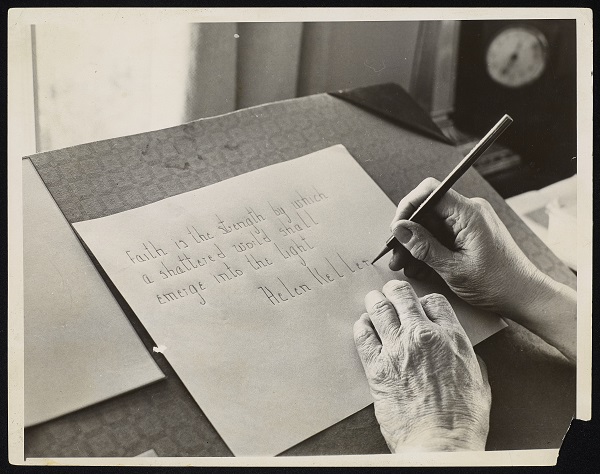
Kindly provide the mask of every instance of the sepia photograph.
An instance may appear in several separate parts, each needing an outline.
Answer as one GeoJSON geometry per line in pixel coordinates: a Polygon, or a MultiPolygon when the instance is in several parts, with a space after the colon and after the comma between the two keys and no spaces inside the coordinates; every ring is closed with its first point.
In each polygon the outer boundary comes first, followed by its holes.
{"type": "Polygon", "coordinates": [[[9,462],[18,465],[120,465],[401,466],[554,465],[573,419],[591,419],[592,77],[592,11],[578,8],[438,9],[103,9],[10,9],[8,45],[9,139],[9,462]]]}

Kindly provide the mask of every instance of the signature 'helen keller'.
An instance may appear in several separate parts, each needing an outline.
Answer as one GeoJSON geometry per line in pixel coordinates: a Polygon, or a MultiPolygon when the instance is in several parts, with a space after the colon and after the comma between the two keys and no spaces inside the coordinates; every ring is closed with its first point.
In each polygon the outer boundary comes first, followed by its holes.
{"type": "MultiPolygon", "coordinates": [[[[485,365],[475,353],[451,306],[442,295],[432,294],[418,298],[408,282],[390,281],[379,291],[373,291],[365,296],[366,311],[354,325],[354,338],[374,399],[375,413],[383,435],[392,452],[416,451],[484,450],[488,433],[491,393],[485,365]]],[[[393,234],[404,247],[395,251],[389,265],[392,270],[404,269],[406,277],[421,279],[435,271],[457,295],[472,305],[487,309],[518,322],[555,347],[574,365],[576,358],[576,291],[544,275],[521,251],[487,201],[479,198],[468,199],[451,189],[422,221],[423,226],[406,220],[440,182],[430,178],[425,180],[401,201],[391,225],[393,234]]]]}

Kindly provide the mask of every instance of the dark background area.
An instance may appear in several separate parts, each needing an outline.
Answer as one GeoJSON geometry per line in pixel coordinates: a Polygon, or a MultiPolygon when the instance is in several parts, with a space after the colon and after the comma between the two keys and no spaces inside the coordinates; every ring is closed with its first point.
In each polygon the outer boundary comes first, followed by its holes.
{"type": "Polygon", "coordinates": [[[458,56],[455,108],[453,116],[455,126],[462,131],[481,136],[506,112],[515,120],[508,132],[498,141],[521,156],[521,164],[489,180],[500,193],[504,197],[543,187],[576,174],[577,138],[576,119],[577,109],[575,20],[535,20],[462,21],[458,56]],[[542,75],[536,80],[519,88],[505,87],[493,81],[486,71],[486,50],[495,35],[504,29],[513,26],[531,26],[543,33],[548,42],[548,63],[542,75]]]}

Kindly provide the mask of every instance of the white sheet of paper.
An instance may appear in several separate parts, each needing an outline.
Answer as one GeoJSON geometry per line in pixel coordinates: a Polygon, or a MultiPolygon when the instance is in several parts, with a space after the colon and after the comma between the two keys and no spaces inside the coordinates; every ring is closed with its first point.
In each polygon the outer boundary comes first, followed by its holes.
{"type": "MultiPolygon", "coordinates": [[[[303,157],[271,166],[119,214],[73,225],[146,327],[202,409],[235,455],[275,455],[369,405],[373,401],[352,338],[352,325],[364,310],[363,299],[368,290],[380,289],[387,280],[400,277],[385,265],[369,265],[387,238],[395,206],[340,144],[303,157]]],[[[452,302],[474,344],[504,327],[503,321],[495,315],[479,312],[454,298],[452,302]]],[[[420,295],[433,289],[416,286],[420,295]]]]}
{"type": "Polygon", "coordinates": [[[94,266],[30,161],[23,160],[24,325],[24,410],[25,426],[34,425],[82,408],[164,378],[163,374],[150,355],[94,266]]]}

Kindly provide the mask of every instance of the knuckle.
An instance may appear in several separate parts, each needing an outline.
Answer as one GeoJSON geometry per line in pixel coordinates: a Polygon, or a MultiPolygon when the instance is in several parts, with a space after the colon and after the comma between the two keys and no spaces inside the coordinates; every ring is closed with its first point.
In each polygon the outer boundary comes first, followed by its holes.
{"type": "Polygon", "coordinates": [[[457,349],[460,354],[469,354],[474,353],[474,351],[470,341],[468,337],[464,331],[461,326],[461,330],[457,330],[453,332],[452,338],[457,349]]]}
{"type": "Polygon", "coordinates": [[[424,296],[420,299],[421,305],[427,310],[431,311],[435,311],[448,315],[453,312],[453,309],[446,297],[444,295],[436,293],[432,293],[424,296]]]}
{"type": "Polygon", "coordinates": [[[492,209],[491,205],[486,199],[479,197],[473,197],[475,198],[471,198],[471,202],[480,210],[488,211],[492,209]]]}
{"type": "Polygon", "coordinates": [[[440,342],[442,338],[440,333],[435,327],[431,326],[420,325],[415,327],[412,333],[412,338],[415,343],[419,346],[431,346],[436,345],[440,342]]]}
{"type": "Polygon", "coordinates": [[[431,246],[429,241],[422,239],[418,239],[413,246],[411,250],[412,255],[417,259],[422,261],[427,259],[431,252],[431,246]]]}
{"type": "Polygon", "coordinates": [[[420,298],[422,305],[426,305],[432,307],[449,306],[449,303],[447,299],[444,295],[437,293],[431,293],[424,296],[420,298]]]}
{"type": "Polygon", "coordinates": [[[388,368],[385,363],[381,362],[377,362],[379,363],[372,364],[369,369],[369,375],[372,381],[376,383],[381,383],[386,381],[389,377],[389,372],[388,368]]]}
{"type": "Polygon", "coordinates": [[[387,326],[383,331],[385,336],[390,343],[391,341],[391,348],[392,348],[396,347],[401,337],[401,331],[399,326],[387,326]]]}
{"type": "Polygon", "coordinates": [[[354,340],[356,345],[360,346],[364,345],[369,338],[370,334],[369,333],[366,329],[362,328],[356,328],[356,326],[355,325],[354,336],[354,340]]]}
{"type": "Polygon", "coordinates": [[[394,311],[393,307],[390,301],[386,300],[381,300],[373,305],[371,309],[371,314],[375,317],[384,315],[392,311],[394,311]]]}

